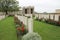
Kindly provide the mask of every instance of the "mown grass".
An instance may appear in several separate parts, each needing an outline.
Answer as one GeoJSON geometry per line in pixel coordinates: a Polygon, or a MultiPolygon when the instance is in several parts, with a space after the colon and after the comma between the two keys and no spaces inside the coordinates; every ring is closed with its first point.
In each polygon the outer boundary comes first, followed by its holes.
{"type": "Polygon", "coordinates": [[[48,24],[42,22],[36,21],[34,19],[34,28],[33,26],[34,32],[35,32],[39,33],[42,38],[42,40],[60,40],[60,27],[58,26],[56,26],[48,24]]]}
{"type": "Polygon", "coordinates": [[[16,31],[14,22],[13,17],[8,17],[0,21],[0,40],[17,40],[16,31]]]}

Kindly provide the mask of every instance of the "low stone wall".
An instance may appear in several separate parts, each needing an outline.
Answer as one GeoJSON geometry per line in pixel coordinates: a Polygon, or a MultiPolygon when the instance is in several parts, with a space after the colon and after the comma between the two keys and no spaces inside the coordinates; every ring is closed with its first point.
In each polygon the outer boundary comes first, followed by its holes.
{"type": "Polygon", "coordinates": [[[1,20],[5,18],[5,15],[0,15],[0,20],[1,20]]]}
{"type": "MultiPolygon", "coordinates": [[[[22,11],[16,11],[10,12],[8,11],[9,16],[10,15],[14,15],[17,14],[22,15],[22,11]]],[[[6,14],[6,12],[0,12],[0,15],[2,15],[6,14]]]]}

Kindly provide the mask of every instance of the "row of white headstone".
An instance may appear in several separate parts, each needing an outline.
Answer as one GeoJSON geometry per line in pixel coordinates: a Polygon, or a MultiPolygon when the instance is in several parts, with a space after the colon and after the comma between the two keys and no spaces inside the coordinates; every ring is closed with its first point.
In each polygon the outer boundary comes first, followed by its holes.
{"type": "Polygon", "coordinates": [[[33,21],[32,14],[31,14],[23,16],[14,15],[17,16],[19,20],[23,22],[26,26],[27,29],[28,27],[28,32],[33,32],[33,21]],[[29,16],[30,15],[30,18],[24,16],[29,16]]]}

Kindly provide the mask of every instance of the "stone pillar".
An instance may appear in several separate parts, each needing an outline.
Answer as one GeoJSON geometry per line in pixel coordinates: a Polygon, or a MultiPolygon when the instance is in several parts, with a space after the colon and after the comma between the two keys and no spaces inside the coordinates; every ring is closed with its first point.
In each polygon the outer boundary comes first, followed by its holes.
{"type": "Polygon", "coordinates": [[[25,7],[23,7],[22,14],[23,16],[25,13],[25,7]]]}
{"type": "Polygon", "coordinates": [[[53,14],[53,20],[55,20],[55,14],[53,14]]]}
{"type": "Polygon", "coordinates": [[[32,18],[28,18],[28,31],[29,33],[33,32],[33,19],[32,18]]]}
{"type": "Polygon", "coordinates": [[[49,20],[50,18],[50,13],[49,15],[49,20]]]}

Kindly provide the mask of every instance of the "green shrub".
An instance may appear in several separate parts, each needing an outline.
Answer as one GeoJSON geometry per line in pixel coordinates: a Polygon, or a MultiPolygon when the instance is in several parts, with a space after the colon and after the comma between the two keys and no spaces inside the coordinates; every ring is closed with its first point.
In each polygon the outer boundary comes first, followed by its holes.
{"type": "Polygon", "coordinates": [[[39,20],[37,16],[36,19],[37,20],[39,20]]]}
{"type": "Polygon", "coordinates": [[[35,17],[35,15],[32,16],[35,17]]]}
{"type": "Polygon", "coordinates": [[[48,20],[45,19],[45,22],[48,23],[48,20]]]}
{"type": "Polygon", "coordinates": [[[17,35],[22,35],[22,36],[28,33],[28,30],[25,28],[24,27],[23,31],[21,27],[17,27],[17,35]]]}
{"type": "Polygon", "coordinates": [[[35,33],[29,33],[25,35],[22,37],[22,40],[41,40],[41,38],[39,34],[35,33]]]}
{"type": "Polygon", "coordinates": [[[42,17],[41,19],[37,19],[40,21],[42,21],[42,17]]]}
{"type": "Polygon", "coordinates": [[[44,20],[41,18],[37,20],[42,21],[44,20]]]}
{"type": "Polygon", "coordinates": [[[56,23],[57,26],[60,26],[60,22],[58,20],[56,23]]]}
{"type": "Polygon", "coordinates": [[[60,22],[58,21],[56,21],[49,19],[44,21],[46,22],[46,23],[58,26],[60,26],[60,22]]]}
{"type": "Polygon", "coordinates": [[[29,15],[28,18],[31,18],[29,15]]]}
{"type": "Polygon", "coordinates": [[[20,33],[22,36],[27,34],[28,32],[27,28],[26,30],[25,28],[23,33],[21,30],[20,33]]]}

